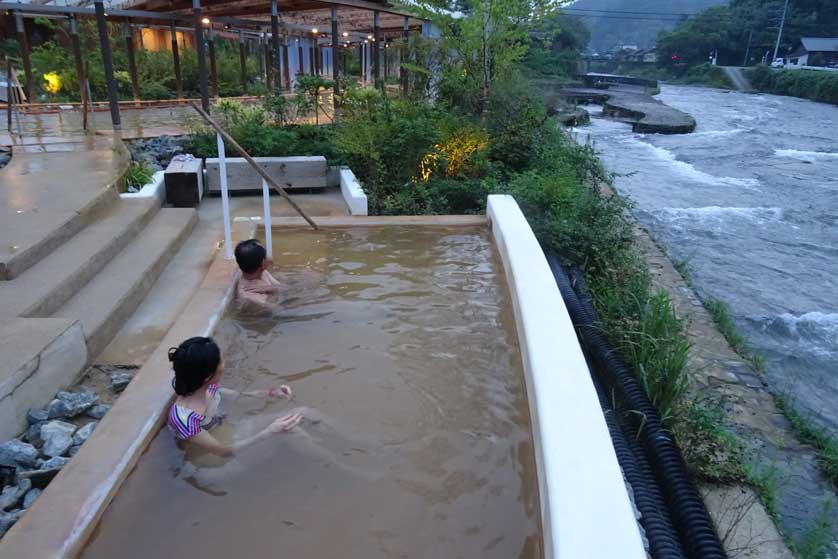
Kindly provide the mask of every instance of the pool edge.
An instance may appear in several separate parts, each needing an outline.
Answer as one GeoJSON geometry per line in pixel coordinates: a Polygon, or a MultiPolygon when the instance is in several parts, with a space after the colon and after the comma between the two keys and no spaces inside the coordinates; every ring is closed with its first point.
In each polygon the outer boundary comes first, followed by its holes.
{"type": "Polygon", "coordinates": [[[524,371],[533,432],[545,559],[574,559],[580,557],[592,559],[645,559],[646,555],[635,515],[588,369],[569,316],[538,241],[514,199],[507,195],[491,195],[488,199],[487,210],[494,242],[503,263],[505,275],[511,296],[524,371]]]}

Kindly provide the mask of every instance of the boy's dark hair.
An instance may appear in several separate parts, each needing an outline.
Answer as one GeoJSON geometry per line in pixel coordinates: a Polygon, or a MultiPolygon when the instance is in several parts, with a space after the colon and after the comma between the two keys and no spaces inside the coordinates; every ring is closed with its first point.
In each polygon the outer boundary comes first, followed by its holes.
{"type": "Polygon", "coordinates": [[[266,258],[266,249],[255,239],[249,239],[238,243],[235,249],[235,258],[238,265],[242,272],[247,273],[252,273],[257,271],[266,258]]]}
{"type": "Polygon", "coordinates": [[[210,337],[192,337],[183,342],[176,348],[170,348],[168,355],[170,361],[173,365],[175,376],[172,382],[173,389],[179,396],[186,396],[198,390],[217,370],[221,359],[220,347],[210,337]]]}

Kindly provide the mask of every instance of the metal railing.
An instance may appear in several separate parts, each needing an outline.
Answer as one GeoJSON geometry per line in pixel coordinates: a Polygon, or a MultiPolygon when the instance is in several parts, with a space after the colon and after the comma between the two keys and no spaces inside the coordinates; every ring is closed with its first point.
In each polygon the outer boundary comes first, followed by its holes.
{"type": "Polygon", "coordinates": [[[271,214],[270,205],[270,188],[274,189],[288,201],[289,205],[315,230],[319,229],[316,223],[291,198],[283,187],[274,181],[262,167],[206,112],[193,102],[191,105],[211,127],[216,132],[219,166],[226,253],[226,257],[231,260],[233,256],[232,238],[226,163],[225,141],[233,147],[250,165],[262,177],[262,188],[266,249],[268,256],[272,258],[271,214]]]}

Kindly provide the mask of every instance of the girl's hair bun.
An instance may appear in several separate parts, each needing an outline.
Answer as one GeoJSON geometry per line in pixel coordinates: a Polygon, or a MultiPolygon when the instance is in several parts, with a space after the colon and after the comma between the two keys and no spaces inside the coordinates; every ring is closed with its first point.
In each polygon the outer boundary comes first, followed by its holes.
{"type": "Polygon", "coordinates": [[[203,386],[206,382],[217,370],[221,360],[221,354],[218,345],[210,337],[193,337],[183,342],[176,348],[170,348],[168,354],[169,361],[173,364],[175,376],[171,384],[177,394],[183,396],[189,395],[203,386]]]}

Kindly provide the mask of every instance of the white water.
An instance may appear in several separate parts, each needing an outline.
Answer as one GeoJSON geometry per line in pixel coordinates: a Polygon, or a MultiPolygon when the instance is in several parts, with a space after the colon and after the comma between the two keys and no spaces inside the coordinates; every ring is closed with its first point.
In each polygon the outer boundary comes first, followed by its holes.
{"type": "Polygon", "coordinates": [[[693,87],[664,86],[659,99],[694,116],[699,124],[694,134],[669,136],[633,134],[627,124],[601,119],[595,109],[592,125],[576,129],[579,141],[593,141],[609,170],[618,174],[614,187],[635,200],[637,217],[664,246],[673,258],[687,260],[693,282],[700,295],[728,302],[737,323],[753,347],[767,358],[767,379],[774,390],[790,395],[798,407],[838,434],[838,107],[787,97],[745,94],[693,87]]]}

